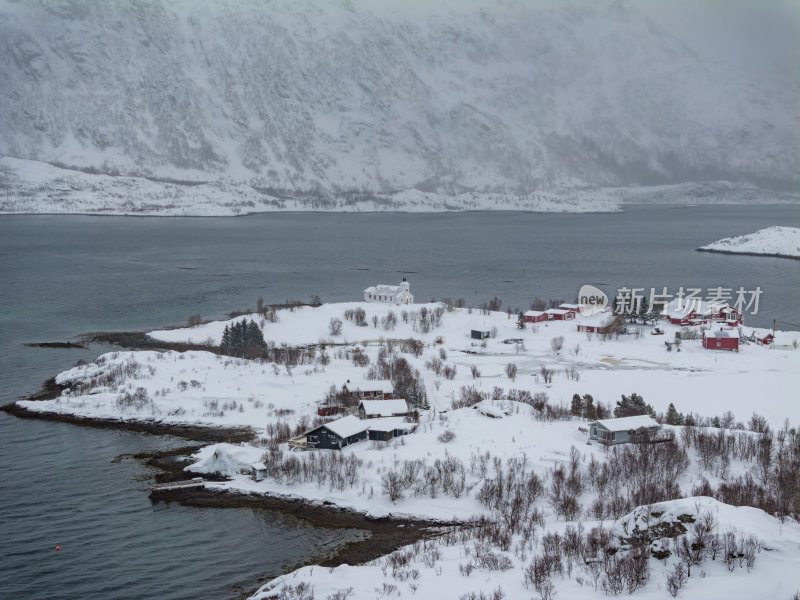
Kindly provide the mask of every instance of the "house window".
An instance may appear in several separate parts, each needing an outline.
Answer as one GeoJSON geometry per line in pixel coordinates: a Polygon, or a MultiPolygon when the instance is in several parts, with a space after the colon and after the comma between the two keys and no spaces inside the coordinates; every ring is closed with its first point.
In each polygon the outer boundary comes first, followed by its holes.
{"type": "Polygon", "coordinates": [[[307,438],[307,442],[310,444],[314,444],[318,443],[318,436],[314,435],[315,436],[308,436],[307,438]]]}
{"type": "Polygon", "coordinates": [[[717,347],[721,347],[721,342],[718,341],[716,344],[717,347]]]}
{"type": "Polygon", "coordinates": [[[612,431],[611,436],[612,441],[615,440],[615,432],[613,432],[612,431]]]}

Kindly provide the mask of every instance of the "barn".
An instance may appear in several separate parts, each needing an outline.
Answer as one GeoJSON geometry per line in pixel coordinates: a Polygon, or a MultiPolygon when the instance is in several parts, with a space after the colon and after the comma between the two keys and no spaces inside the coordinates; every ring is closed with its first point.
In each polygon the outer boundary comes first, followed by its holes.
{"type": "Polygon", "coordinates": [[[549,320],[547,312],[541,311],[530,310],[524,313],[525,321],[529,323],[543,322],[549,320]]]}
{"type": "Polygon", "coordinates": [[[385,417],[404,417],[411,414],[409,407],[404,399],[387,399],[385,400],[362,400],[359,405],[359,415],[361,419],[371,419],[385,417]]]}
{"type": "Polygon", "coordinates": [[[589,439],[603,444],[612,445],[626,443],[637,443],[659,441],[666,441],[668,436],[660,436],[659,432],[661,425],[648,415],[639,415],[610,419],[598,420],[589,424],[589,439]]]}
{"type": "Polygon", "coordinates": [[[354,416],[347,416],[322,425],[305,433],[306,449],[340,449],[357,442],[368,438],[368,424],[354,416]]]}
{"type": "Polygon", "coordinates": [[[721,329],[714,332],[707,330],[703,331],[702,347],[706,349],[719,350],[733,350],[738,352],[739,346],[739,339],[738,335],[733,335],[725,330],[721,329]]]}

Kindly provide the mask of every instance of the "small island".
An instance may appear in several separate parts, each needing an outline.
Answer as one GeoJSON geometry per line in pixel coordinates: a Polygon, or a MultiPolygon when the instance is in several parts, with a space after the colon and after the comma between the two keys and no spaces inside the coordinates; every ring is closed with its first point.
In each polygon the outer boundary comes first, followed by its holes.
{"type": "Polygon", "coordinates": [[[800,228],[780,226],[768,227],[750,234],[721,239],[696,249],[699,251],[729,254],[738,254],[796,259],[800,259],[800,228]]]}

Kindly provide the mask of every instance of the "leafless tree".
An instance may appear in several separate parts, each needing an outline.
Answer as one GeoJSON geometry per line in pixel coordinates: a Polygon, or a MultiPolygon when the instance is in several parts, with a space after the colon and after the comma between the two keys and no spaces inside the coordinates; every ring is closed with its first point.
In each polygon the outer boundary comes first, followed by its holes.
{"type": "Polygon", "coordinates": [[[508,363],[505,368],[505,372],[508,378],[514,381],[517,375],[518,369],[516,363],[508,363]]]}
{"type": "Polygon", "coordinates": [[[560,352],[563,347],[564,341],[564,336],[557,336],[551,339],[551,347],[556,354],[560,352]]]}
{"type": "Polygon", "coordinates": [[[335,317],[330,319],[329,326],[329,332],[331,336],[337,336],[341,334],[343,325],[341,320],[335,317]]]}

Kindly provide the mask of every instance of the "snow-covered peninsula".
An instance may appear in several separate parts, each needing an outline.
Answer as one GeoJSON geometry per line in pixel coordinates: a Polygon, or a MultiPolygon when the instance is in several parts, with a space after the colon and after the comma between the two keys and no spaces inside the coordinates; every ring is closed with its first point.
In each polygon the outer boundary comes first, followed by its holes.
{"type": "Polygon", "coordinates": [[[749,234],[722,239],[698,248],[699,251],[787,258],[800,259],[800,228],[780,226],[773,226],[749,234]]]}
{"type": "Polygon", "coordinates": [[[800,436],[786,425],[800,422],[793,389],[800,364],[800,333],[781,332],[765,346],[766,330],[727,328],[727,334],[742,337],[738,353],[704,347],[700,328],[659,323],[663,333],[641,324],[610,332],[608,313],[525,324],[516,314],[435,303],[398,306],[355,302],[265,310],[242,317],[149,333],[152,340],[208,347],[204,350],[113,352],[57,376],[62,393],[52,400],[19,402],[25,410],[141,423],[251,428],[256,436],[247,442],[208,444],[193,456],[186,476],[217,474],[205,484],[206,493],[241,493],[356,511],[371,518],[420,519],[442,522],[444,536],[421,541],[365,565],[301,568],[263,586],[255,598],[370,598],[420,592],[427,597],[447,589],[460,598],[539,596],[599,597],[624,590],[659,599],[670,586],[687,598],[706,598],[722,589],[729,598],[750,598],[768,585],[770,597],[790,598],[796,583],[780,575],[798,556],[797,489],[791,486],[800,436]],[[608,445],[590,439],[590,424],[599,417],[610,420],[638,407],[657,417],[661,443],[608,445]],[[351,402],[347,388],[402,392],[414,417],[359,418],[359,402],[351,402]],[[339,432],[345,445],[339,450],[297,450],[309,447],[321,432],[339,432]],[[771,440],[770,456],[757,452],[762,440],[771,440]],[[235,346],[238,338],[256,346],[235,346]]]}

